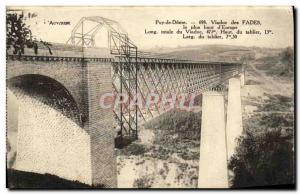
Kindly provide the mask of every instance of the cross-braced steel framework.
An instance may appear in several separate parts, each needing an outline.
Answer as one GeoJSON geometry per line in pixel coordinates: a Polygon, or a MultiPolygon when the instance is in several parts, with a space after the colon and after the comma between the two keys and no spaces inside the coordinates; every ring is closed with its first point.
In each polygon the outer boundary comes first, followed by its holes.
{"type": "MultiPolygon", "coordinates": [[[[113,87],[117,93],[126,93],[129,98],[129,102],[132,102],[133,94],[137,93],[137,71],[136,62],[137,54],[138,51],[136,46],[132,43],[127,34],[117,22],[109,19],[97,16],[91,17],[85,17],[80,20],[77,24],[72,31],[71,36],[67,43],[78,46],[87,47],[92,47],[96,46],[95,39],[98,32],[104,27],[108,34],[108,45],[110,52],[115,58],[113,65],[113,87]],[[88,24],[87,26],[86,22],[91,22],[95,25],[88,24]]],[[[137,106],[125,106],[122,104],[114,111],[115,117],[120,127],[119,134],[120,136],[127,135],[137,138],[137,106]]]]}
{"type": "MultiPolygon", "coordinates": [[[[114,60],[112,64],[113,68],[113,74],[112,78],[113,86],[116,92],[128,95],[130,104],[136,93],[140,95],[141,104],[145,104],[147,99],[148,94],[155,92],[160,97],[165,94],[173,93],[180,94],[200,94],[205,91],[218,86],[223,83],[231,77],[241,73],[242,67],[242,63],[237,63],[202,61],[192,61],[164,54],[158,54],[138,51],[137,46],[129,39],[128,35],[117,22],[103,17],[96,16],[94,17],[85,17],[80,20],[73,30],[70,38],[67,43],[74,45],[80,45],[83,47],[92,47],[96,46],[95,37],[98,32],[104,27],[108,33],[108,42],[110,53],[114,56],[114,60]],[[85,24],[87,21],[96,23],[86,31],[84,30],[85,24]]],[[[126,135],[136,138],[138,137],[138,118],[140,123],[161,114],[164,110],[159,103],[153,106],[142,109],[136,105],[133,106],[120,104],[117,110],[114,111],[115,117],[118,123],[119,133],[120,137],[126,135]]]]}

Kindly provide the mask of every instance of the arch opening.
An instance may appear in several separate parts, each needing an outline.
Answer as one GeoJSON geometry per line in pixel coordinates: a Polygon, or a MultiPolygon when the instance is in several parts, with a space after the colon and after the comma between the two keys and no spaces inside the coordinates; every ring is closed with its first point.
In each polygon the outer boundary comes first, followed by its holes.
{"type": "Polygon", "coordinates": [[[26,74],[10,78],[7,82],[7,87],[20,99],[22,95],[26,95],[37,100],[50,107],[55,109],[73,121],[80,126],[82,126],[81,118],[81,114],[76,102],[70,93],[62,84],[55,80],[49,77],[43,75],[33,74],[26,74]]]}

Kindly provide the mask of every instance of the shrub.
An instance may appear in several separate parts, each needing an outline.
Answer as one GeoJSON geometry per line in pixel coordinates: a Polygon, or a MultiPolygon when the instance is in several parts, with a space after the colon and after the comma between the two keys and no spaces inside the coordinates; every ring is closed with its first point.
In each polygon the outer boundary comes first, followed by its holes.
{"type": "Polygon", "coordinates": [[[229,169],[233,172],[234,176],[231,181],[232,187],[237,188],[243,187],[264,186],[273,185],[294,184],[294,158],[293,145],[290,140],[290,136],[282,136],[281,131],[279,130],[273,130],[257,135],[249,132],[244,136],[240,137],[239,141],[239,145],[234,156],[231,159],[229,165],[229,169]]]}
{"type": "Polygon", "coordinates": [[[153,177],[149,176],[142,176],[142,177],[135,180],[133,186],[135,188],[150,188],[152,186],[153,182],[153,177]]]}

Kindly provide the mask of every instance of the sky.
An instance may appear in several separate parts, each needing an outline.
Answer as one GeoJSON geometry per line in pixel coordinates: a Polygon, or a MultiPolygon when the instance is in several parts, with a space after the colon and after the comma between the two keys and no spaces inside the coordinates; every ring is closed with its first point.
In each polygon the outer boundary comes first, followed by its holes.
{"type": "MultiPolygon", "coordinates": [[[[293,12],[291,7],[197,7],[132,7],[129,6],[125,7],[6,7],[9,9],[21,9],[27,12],[36,13],[37,17],[31,19],[26,22],[30,27],[35,36],[45,41],[51,42],[66,43],[70,36],[73,28],[82,17],[95,16],[99,16],[111,19],[117,21],[125,30],[128,34],[131,40],[141,49],[149,49],[159,47],[171,47],[173,48],[197,45],[216,44],[222,44],[244,46],[252,46],[276,48],[281,48],[289,46],[293,46],[293,12]],[[200,20],[222,20],[220,19],[229,21],[234,20],[260,20],[262,26],[255,26],[255,28],[260,30],[271,29],[273,34],[266,36],[250,36],[242,35],[233,40],[219,40],[197,39],[192,40],[184,39],[180,36],[172,35],[153,35],[145,34],[145,29],[150,30],[168,29],[169,26],[156,25],[154,21],[178,20],[197,23],[200,20]],[[50,25],[48,21],[59,22],[70,22],[70,25],[50,25]]],[[[96,38],[96,42],[97,46],[102,46],[102,42],[107,42],[104,30],[96,38]]],[[[251,27],[239,25],[239,29],[251,29],[251,27]]],[[[182,25],[174,25],[170,27],[175,30],[182,25]]]]}

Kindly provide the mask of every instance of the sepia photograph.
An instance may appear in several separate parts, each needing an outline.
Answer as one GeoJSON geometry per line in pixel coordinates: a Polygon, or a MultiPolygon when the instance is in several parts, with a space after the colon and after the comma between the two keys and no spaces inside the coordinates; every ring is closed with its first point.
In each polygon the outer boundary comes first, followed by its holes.
{"type": "Polygon", "coordinates": [[[178,190],[191,189],[195,190],[216,189],[228,190],[235,189],[296,189],[295,96],[295,8],[291,6],[68,6],[12,6],[6,5],[6,79],[6,186],[9,190],[24,189],[167,189],[178,190]]]}

